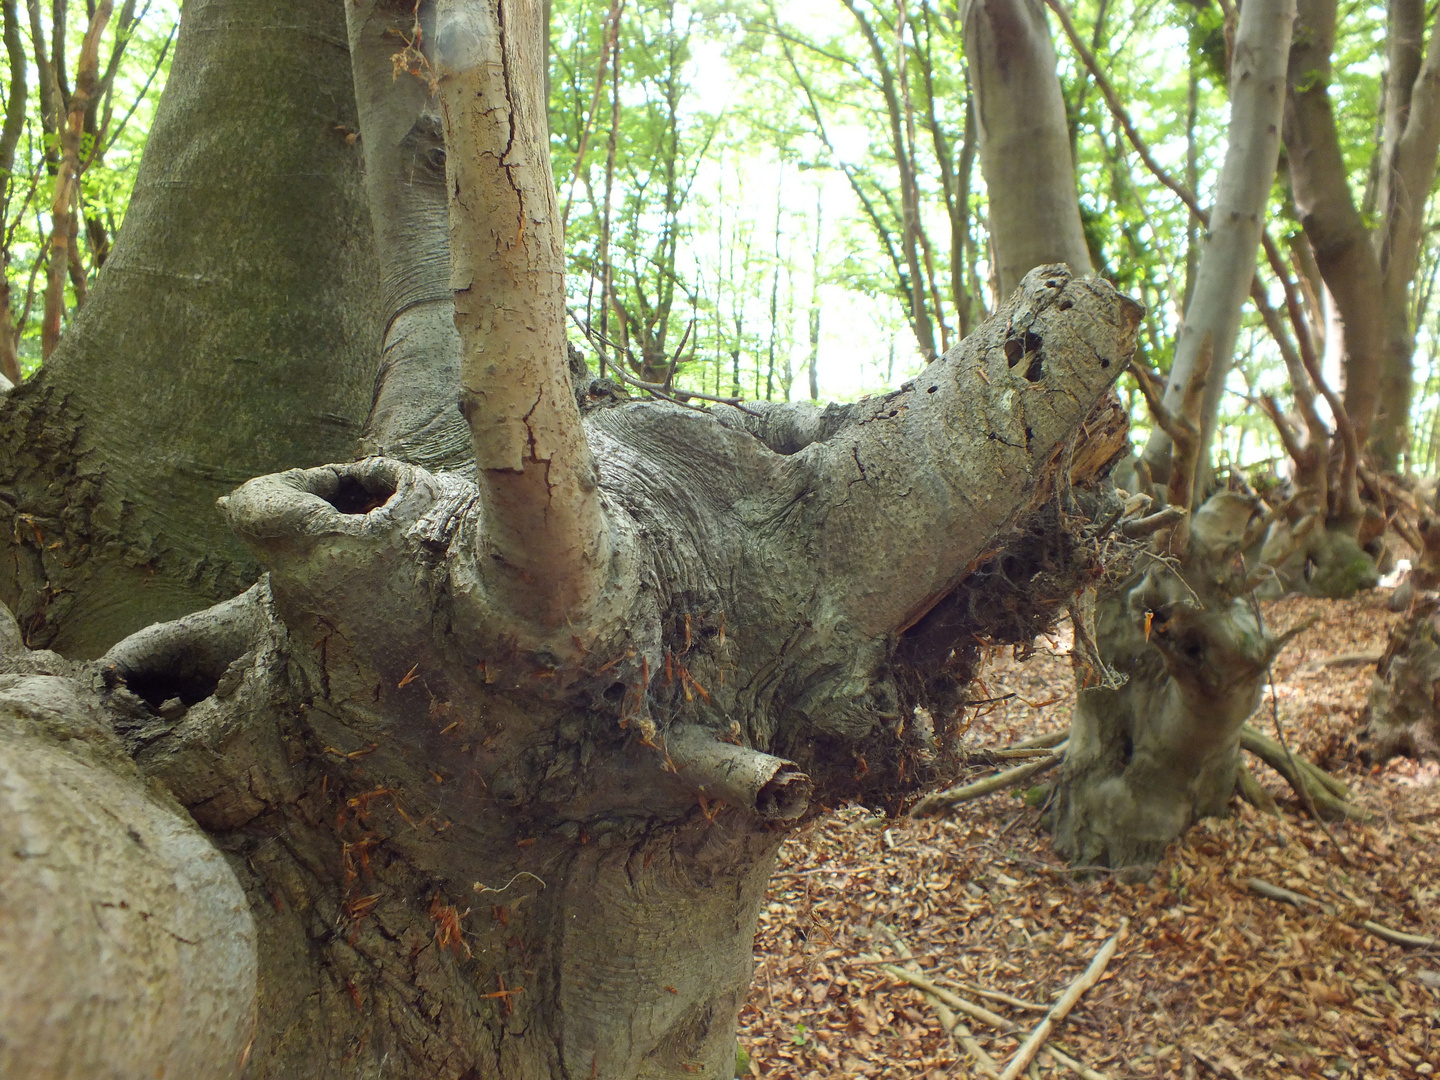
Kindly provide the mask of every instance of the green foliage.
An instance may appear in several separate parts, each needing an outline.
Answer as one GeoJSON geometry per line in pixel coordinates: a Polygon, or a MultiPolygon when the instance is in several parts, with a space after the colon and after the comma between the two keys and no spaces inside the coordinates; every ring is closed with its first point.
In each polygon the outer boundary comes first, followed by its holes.
{"type": "MultiPolygon", "coordinates": [[[[100,44],[101,78],[113,61],[114,77],[85,115],[82,138],[77,251],[66,286],[66,322],[103,264],[124,218],[155,109],[168,72],[178,18],[178,3],[156,2],[131,6],[133,20],[122,26],[126,5],[118,4],[100,44]]],[[[8,55],[0,49],[0,86],[8,105],[23,82],[26,110],[15,151],[14,168],[5,179],[0,211],[3,222],[0,250],[22,370],[32,372],[40,363],[40,319],[52,228],[50,215],[60,149],[55,116],[43,116],[36,39],[28,21],[20,34],[28,56],[24,71],[13,71],[8,55]]],[[[68,12],[68,31],[58,52],[73,79],[87,18],[85,5],[63,2],[55,6],[68,12]]],[[[52,64],[57,52],[49,5],[41,5],[39,54],[52,64]]],[[[68,81],[59,86],[62,104],[70,99],[68,81]]],[[[24,23],[25,4],[18,8],[24,23]]]]}

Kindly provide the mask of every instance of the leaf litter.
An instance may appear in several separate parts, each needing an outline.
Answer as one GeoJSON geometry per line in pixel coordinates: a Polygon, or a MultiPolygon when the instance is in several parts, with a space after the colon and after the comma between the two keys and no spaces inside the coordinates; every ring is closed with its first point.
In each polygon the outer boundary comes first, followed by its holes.
{"type": "MultiPolygon", "coordinates": [[[[1340,602],[1291,598],[1266,605],[1266,621],[1276,630],[1319,616],[1275,663],[1275,701],[1291,748],[1344,780],[1373,820],[1320,826],[1308,819],[1283,779],[1252,758],[1248,764],[1282,807],[1278,820],[1236,800],[1231,817],[1203,821],[1171,846],[1152,879],[1127,885],[1109,873],[1077,874],[1054,857],[1038,810],[1017,789],[970,802],[939,818],[880,819],[859,808],[840,809],[791,836],[783,847],[757,927],[755,976],[740,1018],[748,1075],[784,1080],[844,1077],[913,1080],[980,1076],[974,1058],[950,1040],[923,992],[883,971],[883,964],[905,966],[885,927],[907,946],[922,977],[1014,1022],[1008,1034],[962,1016],[983,1051],[1002,1067],[1051,1006],[1128,919],[1115,957],[1052,1035],[1053,1045],[1105,1077],[1221,1077],[1235,1080],[1418,1077],[1440,1074],[1440,951],[1392,945],[1349,923],[1368,919],[1411,934],[1440,935],[1440,788],[1435,767],[1401,759],[1368,768],[1359,755],[1360,716],[1374,666],[1354,654],[1379,653],[1397,616],[1385,609],[1386,592],[1340,602]],[[1246,889],[1254,877],[1322,902],[1324,911],[1276,903],[1246,889]]],[[[966,730],[967,749],[979,753],[1067,727],[1075,693],[1066,640],[1057,635],[1024,664],[996,656],[970,696],[991,699],[966,730]]],[[[1022,1076],[1074,1076],[1043,1049],[1022,1076]]],[[[1268,693],[1252,724],[1274,735],[1268,693]]]]}

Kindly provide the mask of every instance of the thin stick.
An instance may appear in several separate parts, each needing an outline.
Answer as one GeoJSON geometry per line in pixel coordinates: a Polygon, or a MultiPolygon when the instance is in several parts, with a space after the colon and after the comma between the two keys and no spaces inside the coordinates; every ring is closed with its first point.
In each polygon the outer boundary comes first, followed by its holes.
{"type": "Polygon", "coordinates": [[[1056,1061],[1081,1077],[1085,1080],[1111,1080],[1106,1074],[1091,1068],[1057,1048],[1054,1043],[1050,1043],[1041,1051],[1050,1056],[1056,1061]]]}
{"type": "Polygon", "coordinates": [[[1022,741],[1013,745],[1012,749],[1047,748],[1066,741],[1069,737],[1069,730],[1051,732],[1022,741]]]}
{"type": "Polygon", "coordinates": [[[1119,931],[1106,941],[1085,971],[1073,982],[1015,1054],[1001,1075],[1001,1080],[1013,1080],[1023,1072],[1058,1023],[1065,1017],[1081,996],[1099,980],[1117,949],[1121,937],[1126,931],[1128,920],[1122,919],[1119,931]]]}
{"type": "Polygon", "coordinates": [[[959,803],[972,800],[1005,789],[1052,768],[1064,759],[1063,753],[1052,753],[1045,757],[1002,772],[980,781],[929,795],[920,801],[910,812],[911,816],[919,817],[940,812],[959,803]]]}
{"type": "MultiPolygon", "coordinates": [[[[937,996],[927,991],[921,991],[930,1002],[951,1040],[972,1056],[983,1075],[993,1077],[998,1076],[998,1065],[976,1040],[971,1032],[937,996]]],[[[882,924],[881,929],[891,941],[898,954],[906,961],[906,967],[919,975],[919,967],[910,948],[893,928],[882,924]]]]}
{"type": "MultiPolygon", "coordinates": [[[[1316,910],[1332,916],[1334,912],[1330,906],[1311,897],[1277,886],[1258,878],[1248,878],[1246,884],[1250,890],[1267,898],[1306,909],[1316,910]]],[[[1357,919],[1347,921],[1348,925],[1363,929],[1391,943],[1407,947],[1434,948],[1440,945],[1440,938],[1429,936],[1409,934],[1371,920],[1357,919]]]]}
{"type": "Polygon", "coordinates": [[[880,969],[900,981],[905,982],[926,992],[956,1011],[964,1013],[1004,1033],[1016,1032],[1016,1026],[1010,1021],[979,1005],[960,997],[947,989],[936,984],[923,976],[891,964],[882,964],[880,969]]]}

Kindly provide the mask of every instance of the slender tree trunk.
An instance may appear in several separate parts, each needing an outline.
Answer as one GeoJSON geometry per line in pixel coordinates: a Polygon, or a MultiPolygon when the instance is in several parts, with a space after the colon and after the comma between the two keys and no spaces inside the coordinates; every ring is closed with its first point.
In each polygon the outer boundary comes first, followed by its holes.
{"type": "MultiPolygon", "coordinates": [[[[11,200],[20,189],[14,174],[15,153],[25,125],[28,93],[28,67],[15,0],[2,0],[0,11],[3,16],[3,36],[10,76],[3,127],[0,131],[0,181],[11,200]]],[[[19,334],[15,326],[10,283],[10,246],[8,240],[0,240],[0,373],[13,385],[18,385],[23,378],[18,359],[19,334]]]]}
{"type": "Polygon", "coordinates": [[[1397,0],[1392,6],[1391,56],[1392,75],[1387,84],[1387,105],[1379,183],[1379,203],[1385,214],[1385,231],[1381,239],[1380,260],[1384,283],[1386,341],[1378,410],[1381,419],[1372,439],[1372,449],[1383,466],[1394,468],[1406,443],[1413,378],[1414,329],[1411,318],[1410,292],[1418,261],[1424,211],[1434,179],[1440,139],[1440,35],[1433,31],[1422,62],[1415,64],[1423,34],[1413,12],[1424,7],[1397,0]],[[1405,80],[1412,70],[1416,72],[1411,83],[1405,80]]]}
{"type": "MultiPolygon", "coordinates": [[[[52,226],[47,259],[47,277],[42,324],[42,356],[48,360],[59,343],[65,309],[65,282],[73,262],[77,205],[81,164],[80,158],[83,121],[96,89],[99,43],[112,11],[110,0],[102,0],[95,9],[83,41],[78,63],[76,88],[72,95],[60,139],[60,158],[51,207],[52,226]]],[[[77,294],[77,309],[83,292],[83,273],[77,294]]]]}
{"type": "MultiPolygon", "coordinates": [[[[853,0],[841,0],[857,21],[879,72],[888,115],[891,144],[899,176],[901,204],[901,245],[908,275],[911,325],[923,356],[928,360],[936,355],[934,331],[927,300],[927,277],[921,265],[919,234],[920,228],[915,169],[905,131],[905,105],[902,101],[894,70],[877,32],[853,0]]],[[[903,52],[897,59],[897,63],[905,63],[903,52]]]]}
{"type": "MultiPolygon", "coordinates": [[[[1284,100],[1286,63],[1294,14],[1293,0],[1254,0],[1243,7],[1235,44],[1230,83],[1232,90],[1229,143],[1194,293],[1177,341],[1176,352],[1164,397],[1165,407],[1177,412],[1201,355],[1211,353],[1198,422],[1202,462],[1208,453],[1239,327],[1241,307],[1251,287],[1266,207],[1277,165],[1284,100]]],[[[1170,437],[1157,425],[1142,454],[1154,477],[1169,476],[1170,437]]]]}
{"type": "Polygon", "coordinates": [[[811,293],[808,317],[808,332],[809,352],[807,365],[809,398],[813,401],[819,398],[818,363],[821,317],[819,298],[821,267],[822,212],[823,208],[822,189],[817,186],[815,233],[815,242],[812,251],[812,270],[811,293]]]}
{"type": "Polygon", "coordinates": [[[432,469],[459,468],[474,460],[468,431],[458,409],[460,338],[455,328],[445,183],[446,154],[438,106],[428,87],[430,62],[423,50],[433,28],[433,5],[428,2],[415,8],[364,0],[345,3],[358,122],[353,133],[364,156],[364,179],[379,266],[379,312],[384,334],[378,343],[378,372],[362,444],[364,452],[398,457],[432,469]],[[417,42],[406,52],[405,41],[417,42]]]}
{"type": "Polygon", "coordinates": [[[127,632],[234,594],[252,580],[257,568],[213,510],[215,498],[249,475],[349,456],[370,398],[374,371],[373,258],[360,174],[349,70],[339,12],[326,2],[229,4],[193,0],[185,5],[178,50],[122,231],[83,312],[43,370],[0,404],[0,512],[11,543],[0,566],[0,598],[14,609],[29,643],[94,656],[127,632]]]}
{"type": "Polygon", "coordinates": [[[1345,374],[1345,408],[1358,438],[1363,444],[1375,413],[1385,339],[1381,274],[1372,239],[1353,201],[1328,90],[1335,33],[1336,5],[1334,0],[1299,0],[1296,32],[1290,52],[1283,136],[1286,144],[1294,202],[1320,272],[1336,304],[1343,329],[1343,367],[1345,374]]]}
{"type": "Polygon", "coordinates": [[[981,161],[989,199],[989,227],[997,255],[1000,294],[1009,296],[1025,273],[1037,265],[1063,261],[1078,273],[1089,273],[1091,265],[1080,219],[1074,164],[1070,151],[1064,102],[1056,72],[1057,63],[1043,4],[1035,0],[965,0],[960,9],[968,66],[976,110],[981,161]]]}

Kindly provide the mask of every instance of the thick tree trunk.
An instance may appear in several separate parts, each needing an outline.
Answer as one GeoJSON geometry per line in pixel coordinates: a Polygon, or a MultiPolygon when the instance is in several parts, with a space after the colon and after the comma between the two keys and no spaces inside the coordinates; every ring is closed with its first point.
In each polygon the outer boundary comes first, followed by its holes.
{"type": "MultiPolygon", "coordinates": [[[[1211,217],[1209,234],[1192,296],[1178,339],[1164,398],[1165,406],[1175,412],[1203,354],[1210,357],[1199,423],[1202,461],[1208,453],[1240,323],[1240,311],[1251,285],[1266,208],[1277,165],[1285,90],[1285,72],[1295,8],[1293,0],[1255,0],[1242,8],[1231,67],[1231,113],[1226,156],[1211,217]]],[[[1157,425],[1142,454],[1153,476],[1169,476],[1170,437],[1157,425]]]]}
{"type": "Polygon", "coordinates": [[[1239,776],[1241,726],[1258,705],[1267,667],[1285,640],[1267,635],[1234,572],[1234,566],[1253,567],[1260,534],[1253,524],[1258,512],[1254,501],[1224,491],[1208,500],[1194,516],[1181,572],[1151,557],[1140,564],[1143,570],[1097,604],[1094,639],[1099,649],[1082,677],[1063,770],[1056,786],[1052,815],[1056,850],[1076,864],[1147,869],[1160,859],[1166,847],[1199,817],[1221,813],[1228,804],[1239,776]]]}
{"type": "Polygon", "coordinates": [[[1365,711],[1365,754],[1380,762],[1398,754],[1419,758],[1440,759],[1440,661],[1440,598],[1432,591],[1414,596],[1405,619],[1394,627],[1373,679],[1365,711]]]}
{"type": "Polygon", "coordinates": [[[83,311],[50,363],[0,404],[0,516],[12,541],[0,566],[0,599],[13,608],[28,642],[90,657],[146,623],[191,611],[246,586],[257,570],[214,511],[214,499],[250,475],[349,456],[369,399],[374,368],[373,257],[360,177],[348,60],[338,6],[325,0],[232,2],[192,0],[184,9],[177,53],[121,234],[83,311]]]}
{"type": "MultiPolygon", "coordinates": [[[[271,576],[238,600],[124,640],[94,669],[109,716],[141,770],[174,793],[225,854],[247,895],[257,938],[258,1015],[248,1077],[730,1078],[736,1016],[748,982],[753,924],[775,850],[787,826],[843,798],[893,807],[942,769],[955,713],[932,695],[969,680],[979,632],[1024,637],[1057,611],[1092,567],[1061,555],[1091,550],[1069,500],[1122,450],[1108,388],[1130,358],[1140,310],[1102,283],[1044,267],[975,335],[897,392],[844,406],[719,407],[708,415],[664,404],[608,403],[587,413],[586,430],[624,558],[614,568],[622,613],[582,627],[564,653],[520,645],[513,617],[486,587],[484,501],[471,481],[380,458],[260,478],[228,497],[224,513],[271,576]],[[1024,525],[1038,514],[1050,523],[1027,536],[1024,525]]],[[[59,983],[86,992],[85,967],[59,983]]]]}
{"type": "Polygon", "coordinates": [[[1080,219],[1074,162],[1072,158],[1063,98],[1056,72],[1057,63],[1043,4],[1036,0],[966,0],[961,5],[962,30],[975,104],[981,162],[989,203],[989,226],[997,254],[1001,294],[1009,295],[1032,267],[1052,262],[1066,263],[1078,273],[1089,273],[1090,259],[1080,219]]]}

